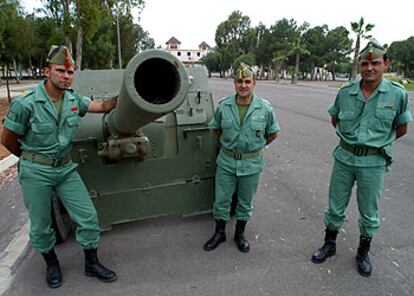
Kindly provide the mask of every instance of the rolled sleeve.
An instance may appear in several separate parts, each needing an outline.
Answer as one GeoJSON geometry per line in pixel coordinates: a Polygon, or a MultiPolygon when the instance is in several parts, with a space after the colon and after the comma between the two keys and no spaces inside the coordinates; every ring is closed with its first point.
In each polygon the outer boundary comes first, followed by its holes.
{"type": "Polygon", "coordinates": [[[79,95],[78,94],[79,108],[79,116],[83,117],[87,112],[88,110],[89,105],[91,102],[91,100],[87,97],[79,95]]]}
{"type": "Polygon", "coordinates": [[[14,132],[19,135],[23,135],[25,134],[27,129],[26,126],[17,122],[11,121],[10,119],[6,118],[4,120],[4,127],[14,132]]]}
{"type": "Polygon", "coordinates": [[[334,117],[337,118],[338,116],[338,109],[335,105],[335,102],[334,102],[329,106],[328,111],[328,113],[332,116],[330,117],[334,117]]]}
{"type": "Polygon", "coordinates": [[[211,129],[221,129],[220,118],[221,118],[220,113],[220,109],[217,109],[215,112],[213,117],[207,126],[211,129]]]}
{"type": "Polygon", "coordinates": [[[5,118],[4,121],[4,127],[14,132],[19,135],[23,135],[26,133],[27,129],[27,124],[29,117],[29,113],[24,107],[18,99],[14,99],[16,100],[13,100],[10,106],[8,113],[5,118]]]}
{"type": "Polygon", "coordinates": [[[277,121],[276,115],[273,109],[274,108],[271,108],[268,113],[269,119],[266,128],[266,134],[267,136],[275,133],[279,131],[280,129],[280,127],[277,121]]]}
{"type": "Polygon", "coordinates": [[[335,99],[330,105],[328,109],[328,113],[332,116],[330,117],[338,118],[338,116],[339,110],[337,105],[338,99],[340,95],[339,93],[338,93],[335,98],[335,99]]]}
{"type": "Polygon", "coordinates": [[[408,110],[406,111],[400,115],[396,117],[395,122],[395,124],[397,127],[407,123],[411,121],[412,121],[412,116],[410,111],[408,110]]]}
{"type": "Polygon", "coordinates": [[[402,98],[401,102],[398,114],[399,113],[395,119],[395,126],[397,127],[412,121],[412,115],[410,111],[408,96],[407,92],[404,92],[404,94],[402,97],[402,98]]]}

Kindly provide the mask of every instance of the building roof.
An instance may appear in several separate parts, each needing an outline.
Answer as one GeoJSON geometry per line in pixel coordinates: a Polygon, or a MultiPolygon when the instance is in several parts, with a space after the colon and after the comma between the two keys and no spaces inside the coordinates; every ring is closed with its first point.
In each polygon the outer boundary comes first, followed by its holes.
{"type": "Polygon", "coordinates": [[[199,48],[206,47],[206,48],[210,48],[210,47],[204,40],[199,46],[199,48]]]}
{"type": "Polygon", "coordinates": [[[174,37],[172,37],[165,43],[168,44],[181,44],[181,42],[173,36],[174,37]]]}

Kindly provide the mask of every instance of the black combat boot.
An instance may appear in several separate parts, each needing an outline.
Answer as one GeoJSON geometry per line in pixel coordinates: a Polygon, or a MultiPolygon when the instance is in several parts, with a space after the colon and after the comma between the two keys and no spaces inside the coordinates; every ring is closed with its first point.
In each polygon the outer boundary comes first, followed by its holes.
{"type": "Polygon", "coordinates": [[[242,252],[249,252],[250,248],[249,242],[245,239],[244,234],[245,229],[247,222],[248,221],[238,220],[237,219],[235,233],[234,239],[237,245],[239,250],[242,252]]]}
{"type": "Polygon", "coordinates": [[[112,282],[116,280],[117,279],[117,275],[112,271],[108,269],[99,262],[97,255],[97,249],[84,249],[85,257],[85,274],[86,276],[95,277],[104,282],[112,282]]]}
{"type": "Polygon", "coordinates": [[[226,236],[225,231],[226,221],[222,220],[215,220],[216,222],[216,226],[214,235],[206,242],[204,246],[204,250],[209,251],[211,251],[217,248],[219,244],[225,241],[226,240],[226,236]]]}
{"type": "Polygon", "coordinates": [[[47,283],[50,288],[57,288],[61,286],[62,284],[62,276],[59,264],[54,248],[53,248],[47,253],[41,253],[45,260],[47,265],[47,278],[46,276],[47,283]]]}
{"type": "Polygon", "coordinates": [[[323,246],[314,253],[312,257],[312,262],[317,263],[322,263],[328,258],[335,255],[336,253],[336,240],[338,232],[330,229],[326,227],[325,233],[326,231],[324,242],[325,242],[323,246]]]}
{"type": "Polygon", "coordinates": [[[357,252],[356,259],[358,268],[358,272],[363,276],[365,277],[369,277],[370,276],[372,271],[372,266],[368,255],[369,249],[370,251],[371,238],[367,238],[362,236],[360,236],[360,241],[359,246],[357,252]]]}

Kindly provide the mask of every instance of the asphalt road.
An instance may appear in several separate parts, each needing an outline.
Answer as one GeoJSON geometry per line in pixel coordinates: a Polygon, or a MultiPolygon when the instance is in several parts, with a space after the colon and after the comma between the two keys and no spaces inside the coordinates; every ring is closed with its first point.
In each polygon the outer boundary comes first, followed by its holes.
{"type": "MultiPolygon", "coordinates": [[[[327,191],[332,162],[331,152],[337,141],[334,130],[330,125],[327,109],[337,90],[326,84],[306,84],[294,86],[269,82],[259,82],[256,89],[257,95],[267,98],[274,106],[282,129],[277,140],[265,149],[266,165],[255,200],[253,218],[247,227],[246,233],[252,244],[250,253],[240,253],[232,240],[234,221],[230,223],[227,230],[228,240],[213,252],[204,252],[202,246],[213,233],[213,219],[208,215],[187,218],[168,217],[137,222],[114,227],[111,232],[103,233],[100,249],[101,261],[116,271],[119,278],[117,282],[108,284],[83,276],[83,253],[72,237],[69,241],[57,247],[64,277],[64,284],[56,291],[46,287],[43,259],[31,249],[15,271],[13,283],[5,295],[89,295],[250,295],[414,295],[414,238],[413,233],[414,193],[414,125],[410,123],[409,134],[395,144],[396,158],[392,172],[387,175],[381,205],[381,216],[382,226],[372,242],[371,258],[374,268],[371,278],[362,278],[356,270],[355,254],[359,236],[357,222],[358,215],[354,197],[347,211],[347,220],[338,238],[337,255],[323,264],[315,265],[309,260],[313,251],[321,246],[324,234],[322,215],[327,202],[327,191]]],[[[211,79],[210,83],[216,103],[220,98],[232,93],[232,80],[211,79]]],[[[414,94],[410,93],[412,111],[414,104],[414,94]]]]}
{"type": "MultiPolygon", "coordinates": [[[[27,221],[27,214],[24,208],[24,204],[20,187],[19,183],[16,178],[10,177],[11,181],[6,181],[1,185],[0,183],[0,207],[1,211],[0,220],[0,258],[4,250],[5,250],[16,234],[27,221]]],[[[11,170],[10,174],[16,174],[16,168],[14,167],[9,170],[11,170]]]]}

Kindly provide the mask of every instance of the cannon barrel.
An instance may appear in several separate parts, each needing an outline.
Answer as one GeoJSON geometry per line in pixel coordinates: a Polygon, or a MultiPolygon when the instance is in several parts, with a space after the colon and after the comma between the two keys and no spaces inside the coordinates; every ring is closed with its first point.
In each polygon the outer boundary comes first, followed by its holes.
{"type": "MultiPolygon", "coordinates": [[[[214,113],[213,97],[209,87],[206,69],[201,66],[184,67],[178,58],[167,52],[159,51],[147,51],[133,57],[126,69],[89,70],[79,71],[74,76],[73,89],[78,95],[100,100],[105,100],[119,95],[117,107],[108,113],[88,113],[81,119],[77,136],[74,140],[71,158],[78,166],[79,173],[84,181],[97,211],[101,229],[108,230],[115,224],[167,215],[192,215],[210,211],[214,200],[214,179],[216,167],[216,138],[207,126],[214,113]]],[[[55,220],[59,233],[63,237],[66,230],[71,230],[70,218],[58,202],[59,198],[53,199],[55,220]]]]}
{"type": "Polygon", "coordinates": [[[164,115],[178,108],[186,98],[189,87],[189,78],[186,70],[183,65],[177,58],[170,54],[159,50],[150,50],[135,56],[131,59],[124,71],[122,84],[120,88],[117,106],[106,118],[106,124],[110,135],[129,135],[133,133],[138,129],[164,115]]]}

